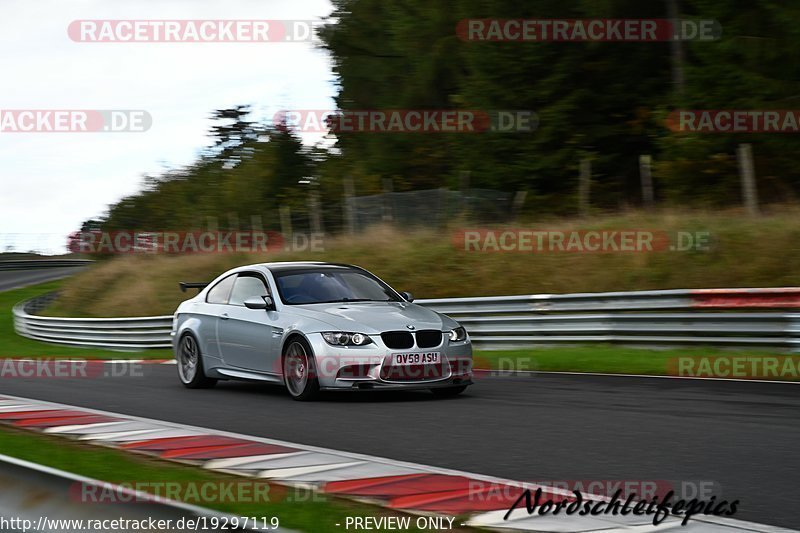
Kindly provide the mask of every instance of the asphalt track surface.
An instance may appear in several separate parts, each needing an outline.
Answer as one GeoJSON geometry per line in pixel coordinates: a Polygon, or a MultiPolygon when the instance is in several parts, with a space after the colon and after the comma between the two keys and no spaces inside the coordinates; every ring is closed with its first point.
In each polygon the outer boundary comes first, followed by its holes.
{"type": "Polygon", "coordinates": [[[63,278],[73,275],[82,270],[82,267],[66,267],[62,268],[45,268],[29,270],[0,270],[0,291],[3,291],[21,287],[45,282],[63,278]]]}
{"type": "Polygon", "coordinates": [[[797,529],[800,520],[797,502],[800,477],[800,385],[787,384],[545,374],[521,376],[485,376],[459,398],[439,400],[426,392],[327,393],[318,403],[295,402],[278,386],[223,381],[213,390],[187,390],[179,384],[174,365],[147,365],[140,376],[108,377],[90,379],[0,378],[0,394],[8,394],[337,449],[526,481],[576,480],[629,480],[710,481],[718,488],[718,499],[741,500],[736,518],[797,529]]]}

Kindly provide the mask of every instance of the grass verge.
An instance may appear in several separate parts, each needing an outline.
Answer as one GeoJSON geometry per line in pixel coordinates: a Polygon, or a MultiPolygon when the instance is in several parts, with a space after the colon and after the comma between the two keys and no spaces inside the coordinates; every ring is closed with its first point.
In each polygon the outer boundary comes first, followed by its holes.
{"type": "Polygon", "coordinates": [[[171,351],[166,349],[131,352],[118,352],[110,350],[72,347],[49,344],[21,337],[14,332],[12,307],[21,301],[53,291],[58,290],[62,287],[63,281],[55,281],[8,291],[0,292],[0,357],[11,358],[67,358],[90,359],[168,359],[173,357],[171,351]]]}
{"type": "Polygon", "coordinates": [[[795,381],[800,381],[799,356],[793,358],[786,353],[776,351],[754,350],[742,351],[700,347],[660,350],[644,349],[605,345],[577,346],[494,351],[476,351],[474,355],[476,368],[503,370],[586,372],[618,374],[667,375],[677,375],[682,367],[686,373],[680,375],[694,375],[700,377],[722,377],[795,381]],[[761,364],[766,358],[777,358],[781,361],[775,372],[765,371],[761,364]],[[743,361],[741,370],[729,365],[725,361],[740,360],[748,357],[756,359],[754,363],[743,361]],[[752,375],[751,364],[756,364],[756,376],[752,375]],[[716,368],[714,358],[724,358],[716,368]],[[730,374],[724,375],[727,370],[730,374]]]}
{"type": "MultiPolygon", "coordinates": [[[[0,450],[7,455],[103,481],[122,484],[147,483],[163,487],[165,483],[179,483],[183,494],[191,494],[191,487],[216,487],[229,483],[246,483],[257,479],[219,474],[196,467],[172,463],[145,456],[51,436],[26,432],[7,427],[0,428],[0,450]]],[[[248,501],[198,502],[193,499],[187,503],[245,517],[278,517],[281,526],[296,530],[314,532],[340,532],[347,516],[399,516],[399,514],[379,507],[328,496],[301,489],[291,489],[271,484],[267,496],[247,497],[248,501]]],[[[213,489],[207,489],[207,494],[213,494],[213,489]]],[[[408,531],[421,531],[413,528],[408,531]]]]}

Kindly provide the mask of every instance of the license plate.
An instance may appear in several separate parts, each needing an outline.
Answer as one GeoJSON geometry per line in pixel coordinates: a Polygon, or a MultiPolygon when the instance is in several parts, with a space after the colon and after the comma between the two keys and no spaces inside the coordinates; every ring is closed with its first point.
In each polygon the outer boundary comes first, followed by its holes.
{"type": "Polygon", "coordinates": [[[392,354],[393,365],[400,366],[422,364],[436,364],[440,362],[440,356],[439,352],[428,352],[426,353],[404,353],[392,354]]]}

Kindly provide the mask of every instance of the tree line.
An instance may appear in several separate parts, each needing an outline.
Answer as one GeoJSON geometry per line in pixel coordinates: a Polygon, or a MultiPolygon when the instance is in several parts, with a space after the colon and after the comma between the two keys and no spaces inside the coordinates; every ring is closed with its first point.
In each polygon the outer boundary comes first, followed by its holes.
{"type": "Polygon", "coordinates": [[[321,46],[330,53],[337,88],[336,107],[342,110],[408,109],[475,110],[533,110],[539,119],[535,131],[512,133],[338,133],[334,147],[307,147],[289,124],[262,124],[250,121],[247,106],[215,111],[210,145],[192,165],[146,178],[142,192],[116,202],[102,218],[84,223],[84,229],[205,227],[208,217],[237,218],[246,227],[251,214],[260,214],[265,225],[277,226],[279,206],[290,206],[297,217],[308,211],[311,192],[318,198],[326,229],[342,228],[343,178],[348,177],[357,195],[381,192],[389,179],[394,191],[462,187],[466,174],[472,187],[526,192],[524,210],[530,213],[577,214],[581,161],[591,161],[591,208],[613,210],[642,204],[640,156],[649,157],[657,204],[723,207],[742,203],[736,149],[743,143],[751,144],[759,197],[766,202],[794,200],[800,184],[800,173],[794,160],[799,136],[787,133],[691,134],[668,128],[668,117],[677,109],[793,109],[800,101],[800,5],[764,0],[537,0],[523,3],[516,0],[335,0],[330,22],[320,29],[321,46]],[[475,18],[560,19],[663,19],[673,17],[717,20],[722,33],[718,40],[671,42],[476,42],[460,39],[455,30],[461,20],[475,18]]]}

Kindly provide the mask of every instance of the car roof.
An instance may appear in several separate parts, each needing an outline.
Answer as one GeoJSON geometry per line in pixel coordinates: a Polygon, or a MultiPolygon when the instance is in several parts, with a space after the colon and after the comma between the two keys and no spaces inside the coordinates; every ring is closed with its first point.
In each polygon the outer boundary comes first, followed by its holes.
{"type": "Polygon", "coordinates": [[[273,262],[260,264],[265,267],[274,272],[279,272],[312,268],[338,269],[349,268],[361,269],[353,265],[338,263],[333,263],[317,261],[298,261],[294,262],[273,262]]]}

